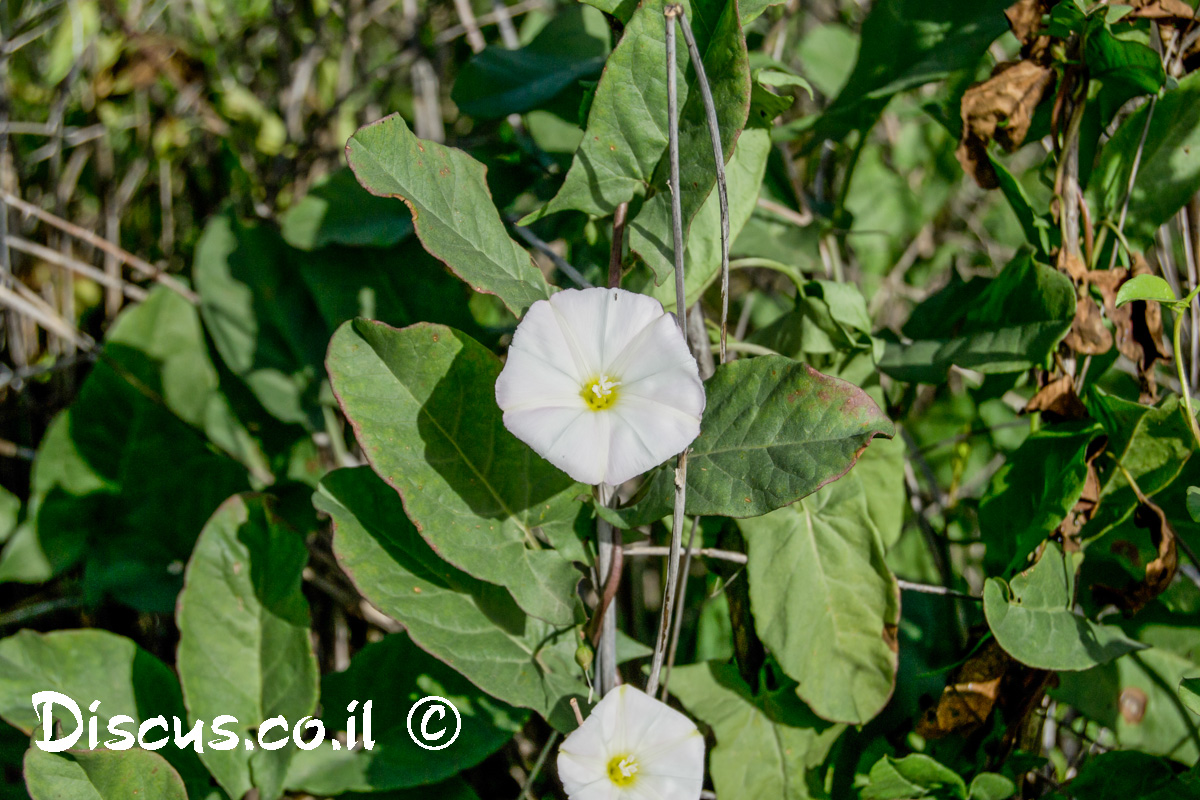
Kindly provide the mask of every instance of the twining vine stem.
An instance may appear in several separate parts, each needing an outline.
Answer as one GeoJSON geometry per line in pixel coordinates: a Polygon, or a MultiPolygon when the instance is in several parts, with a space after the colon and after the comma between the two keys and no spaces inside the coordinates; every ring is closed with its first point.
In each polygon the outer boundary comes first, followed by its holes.
{"type": "MultiPolygon", "coordinates": [[[[684,252],[679,171],[676,43],[675,20],[682,12],[682,8],[675,3],[664,8],[665,26],[665,49],[667,73],[667,90],[670,179],[676,294],[676,318],[686,341],[688,337],[686,318],[686,300],[684,284],[684,252]]],[[[682,547],[682,530],[686,501],[687,449],[679,455],[675,475],[675,492],[671,538],[661,615],[646,691],[652,697],[657,695],[660,677],[670,636],[682,547]]]]}
{"type": "Polygon", "coordinates": [[[705,72],[701,55],[686,14],[681,7],[677,6],[679,22],[699,86],[706,115],[707,124],[713,149],[720,209],[722,254],[721,271],[721,286],[722,306],[720,326],[720,363],[726,363],[727,357],[728,300],[729,290],[729,248],[730,226],[727,192],[727,184],[724,166],[724,153],[720,136],[719,125],[710,85],[705,72]]]}

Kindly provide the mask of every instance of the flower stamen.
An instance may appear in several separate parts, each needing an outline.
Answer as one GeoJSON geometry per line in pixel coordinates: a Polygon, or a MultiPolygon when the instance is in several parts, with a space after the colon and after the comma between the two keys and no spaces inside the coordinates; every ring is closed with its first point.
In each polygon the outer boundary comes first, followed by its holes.
{"type": "Polygon", "coordinates": [[[610,780],[619,787],[626,787],[631,785],[636,781],[639,767],[635,758],[631,755],[621,754],[612,757],[607,766],[607,773],[610,780]]]}
{"type": "Polygon", "coordinates": [[[602,375],[586,383],[582,390],[581,395],[590,409],[594,411],[600,411],[610,408],[616,401],[618,394],[615,390],[621,383],[606,375],[602,375]]]}

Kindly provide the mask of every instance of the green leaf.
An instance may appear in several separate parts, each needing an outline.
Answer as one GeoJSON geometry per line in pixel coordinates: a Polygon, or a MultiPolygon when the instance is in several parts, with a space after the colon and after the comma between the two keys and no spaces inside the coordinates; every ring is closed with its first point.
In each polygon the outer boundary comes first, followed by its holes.
{"type": "Polygon", "coordinates": [[[814,127],[812,142],[818,144],[825,139],[841,141],[849,131],[870,128],[894,94],[945,78],[958,70],[975,66],[993,41],[1009,29],[1003,12],[1010,3],[1006,0],[963,3],[952,0],[888,0],[874,4],[862,27],[862,42],[854,69],[846,85],[822,115],[792,127],[795,131],[814,127]]]}
{"type": "Polygon", "coordinates": [[[1080,671],[1108,662],[1146,646],[1128,638],[1116,627],[1097,624],[1073,613],[1075,572],[1074,559],[1065,559],[1059,544],[1052,542],[1047,544],[1038,562],[1012,579],[1011,585],[998,578],[987,578],[983,590],[984,612],[990,629],[1003,649],[1019,661],[1034,668],[1061,671],[1080,671]]]}
{"type": "MultiPolygon", "coordinates": [[[[0,717],[27,735],[42,740],[42,725],[30,700],[34,693],[54,690],[77,702],[83,722],[80,728],[70,710],[56,703],[50,710],[68,737],[78,728],[82,734],[76,744],[82,747],[90,746],[86,720],[95,715],[100,742],[116,738],[109,730],[110,719],[124,714],[134,721],[120,724],[120,729],[135,735],[141,722],[161,715],[169,726],[173,717],[186,717],[178,682],[169,668],[130,640],[100,629],[82,629],[41,634],[25,630],[0,641],[0,717]],[[88,710],[93,701],[101,701],[95,712],[88,710]]],[[[208,776],[193,750],[169,745],[161,753],[190,784],[208,784],[208,776]]],[[[147,739],[161,738],[161,727],[149,731],[147,739]]]]}
{"type": "Polygon", "coordinates": [[[1140,150],[1142,154],[1129,204],[1124,233],[1134,247],[1144,249],[1153,244],[1156,231],[1177,213],[1200,188],[1200,75],[1192,74],[1180,81],[1178,87],[1165,92],[1152,107],[1148,104],[1126,118],[1102,150],[1088,187],[1092,212],[1116,221],[1123,205],[1133,162],[1132,154],[1140,150]],[[1146,132],[1147,116],[1152,109],[1154,113],[1146,132]],[[1144,133],[1144,145],[1138,148],[1144,133]]]}
{"type": "Polygon", "coordinates": [[[1024,251],[1009,263],[998,277],[987,284],[974,304],[959,310],[959,319],[945,318],[943,327],[931,336],[908,344],[889,344],[879,365],[880,370],[900,381],[938,384],[945,381],[949,368],[954,365],[988,374],[1024,371],[1043,362],[1070,329],[1075,312],[1075,292],[1069,278],[1058,271],[1034,262],[1029,253],[1024,251]]]}
{"type": "Polygon", "coordinates": [[[1149,274],[1142,274],[1131,279],[1122,284],[1117,294],[1116,303],[1117,307],[1136,300],[1166,303],[1175,303],[1178,299],[1169,284],[1160,276],[1149,274]]]}
{"type": "Polygon", "coordinates": [[[967,797],[966,784],[958,774],[926,755],[915,753],[899,759],[886,755],[872,767],[868,777],[869,783],[861,792],[861,800],[911,800],[928,796],[951,797],[963,800],[967,797]]]}
{"type": "MultiPolygon", "coordinates": [[[[589,113],[587,131],[560,190],[547,205],[522,220],[523,225],[559,211],[576,210],[599,218],[611,214],[618,205],[644,193],[651,185],[661,192],[667,177],[667,140],[664,0],[644,0],[630,18],[620,41],[608,59],[589,113]]],[[[705,63],[719,118],[723,144],[727,158],[746,119],[750,94],[749,71],[735,3],[722,0],[697,0],[683,3],[705,63]]],[[[681,200],[685,207],[685,230],[715,182],[715,168],[699,92],[694,90],[694,76],[689,78],[687,50],[681,36],[677,50],[680,127],[681,200]]],[[[643,229],[637,240],[630,232],[630,249],[645,254],[653,248],[661,249],[666,198],[651,200],[629,226],[643,229]]]]}
{"type": "Polygon", "coordinates": [[[159,287],[142,303],[125,310],[108,332],[103,359],[97,362],[70,408],[52,420],[35,458],[26,523],[6,546],[0,565],[0,580],[43,581],[83,559],[85,595],[93,602],[109,595],[138,609],[170,613],[181,584],[180,571],[205,520],[225,497],[247,488],[246,469],[220,450],[252,464],[261,463],[261,451],[235,417],[219,388],[216,372],[204,349],[202,332],[196,310],[181,297],[159,287]]]}
{"type": "Polygon", "coordinates": [[[772,6],[781,4],[785,0],[739,0],[738,4],[742,26],[746,25],[758,17],[768,8],[772,6]]]}
{"type": "Polygon", "coordinates": [[[1179,684],[1178,691],[1181,700],[1186,707],[1196,714],[1200,716],[1200,677],[1184,678],[1179,684]]]}
{"type": "MultiPolygon", "coordinates": [[[[707,12],[706,4],[698,1],[693,4],[691,20],[712,92],[724,161],[728,161],[748,118],[751,96],[750,71],[745,38],[738,16],[738,2],[730,0],[718,16],[707,12]]],[[[693,88],[685,101],[680,97],[679,124],[680,201],[684,236],[686,242],[695,217],[716,184],[716,173],[710,134],[701,91],[693,88]]],[[[669,156],[664,155],[654,171],[651,186],[652,192],[639,212],[629,223],[629,245],[631,252],[639,254],[656,274],[659,283],[666,283],[674,267],[669,156]]],[[[644,10],[658,3],[643,3],[644,10]]]]}
{"type": "MultiPolygon", "coordinates": [[[[755,209],[771,146],[769,131],[762,128],[747,128],[739,138],[735,151],[726,168],[730,224],[730,243],[735,240],[755,209]]],[[[686,303],[691,306],[719,278],[721,263],[720,207],[718,193],[711,192],[697,213],[687,239],[685,282],[686,303]]],[[[660,285],[655,285],[652,272],[639,270],[625,280],[624,288],[650,295],[661,302],[668,311],[674,309],[676,301],[674,281],[665,281],[660,285]]],[[[659,263],[659,271],[672,269],[672,261],[659,263]]],[[[656,249],[647,254],[650,259],[663,258],[656,249]]]]}
{"type": "Polygon", "coordinates": [[[22,503],[20,499],[6,488],[0,486],[0,545],[7,541],[16,529],[18,525],[22,508],[22,503]]]}
{"type": "Polygon", "coordinates": [[[1130,518],[1139,504],[1138,498],[1117,463],[1130,473],[1140,490],[1149,498],[1168,491],[1188,463],[1194,451],[1194,442],[1180,409],[1178,395],[1170,395],[1157,407],[1146,406],[1108,393],[1094,386],[1088,396],[1089,411],[1099,420],[1109,437],[1106,452],[1112,455],[1100,461],[1101,504],[1083,532],[1086,539],[1095,539],[1130,518]]]}
{"type": "Polygon", "coordinates": [[[1086,35],[1085,58],[1091,76],[1100,80],[1117,81],[1129,85],[1144,94],[1155,94],[1162,88],[1166,79],[1161,57],[1150,47],[1142,42],[1119,38],[1104,24],[1086,35]]]}
{"type": "MultiPolygon", "coordinates": [[[[687,514],[752,517],[789,505],[845,473],[875,436],[892,437],[895,428],[866,393],[851,384],[820,374],[806,365],[781,356],[764,356],[720,365],[706,384],[707,403],[700,434],[688,452],[687,514]]],[[[674,460],[651,473],[634,503],[627,508],[597,511],[616,524],[628,529],[657,520],[671,511],[674,493],[674,460]]]]}
{"type": "MultiPolygon", "coordinates": [[[[1116,750],[1090,755],[1081,765],[1077,775],[1065,788],[1071,798],[1086,798],[1090,800],[1185,800],[1196,797],[1194,788],[1189,788],[1181,777],[1174,775],[1170,762],[1141,752],[1116,750]]],[[[1061,800],[1064,795],[1054,794],[1049,800],[1061,800]]]]}
{"type": "Polygon", "coordinates": [[[1193,486],[1188,486],[1186,494],[1186,503],[1189,514],[1194,522],[1200,523],[1200,488],[1193,486]]]}
{"type": "Polygon", "coordinates": [[[846,726],[826,722],[818,717],[798,699],[791,684],[755,695],[740,677],[735,666],[714,661],[673,668],[669,687],[689,712],[712,728],[717,743],[709,754],[709,767],[717,795],[745,800],[805,800],[813,796],[811,786],[822,781],[818,770],[846,726]]]}
{"type": "Polygon", "coordinates": [[[201,314],[225,365],[241,378],[271,415],[284,422],[306,425],[310,429],[320,430],[324,424],[317,410],[320,375],[318,370],[328,335],[323,326],[296,323],[318,318],[314,300],[286,266],[286,248],[277,233],[263,225],[243,225],[231,211],[211,219],[197,245],[193,267],[195,283],[201,298],[201,314]]]}
{"type": "Polygon", "coordinates": [[[1193,765],[1200,756],[1200,737],[1196,718],[1181,702],[1177,689],[1183,678],[1196,676],[1197,665],[1191,660],[1157,647],[1126,655],[1117,660],[1085,672],[1061,674],[1058,688],[1049,690],[1052,697],[1077,709],[1081,714],[1113,732],[1119,747],[1165,757],[1187,765],[1193,765]]]}
{"type": "Polygon", "coordinates": [[[406,517],[399,495],[367,467],[337,470],[325,476],[313,500],[319,509],[332,515],[335,532],[333,548],[339,562],[360,590],[376,607],[401,622],[414,643],[466,677],[480,689],[505,702],[538,711],[560,730],[573,730],[576,724],[568,703],[569,698],[587,696],[574,656],[578,641],[574,628],[556,629],[521,612],[506,589],[477,580],[446,563],[429,547],[406,517]]]}
{"type": "Polygon", "coordinates": [[[535,300],[549,298],[551,289],[526,252],[509,237],[488,191],[484,167],[464,152],[415,137],[397,113],[356,131],[347,145],[347,159],[359,182],[375,196],[399,198],[409,206],[418,236],[427,251],[440,260],[477,291],[498,296],[513,313],[520,317],[535,300]]]}
{"type": "MultiPolygon", "coordinates": [[[[282,715],[288,726],[271,732],[272,738],[288,737],[291,726],[316,709],[318,672],[310,636],[308,606],[301,590],[301,574],[308,557],[304,537],[281,521],[270,498],[260,495],[238,495],[222,505],[202,531],[187,569],[176,616],[180,634],[177,663],[191,724],[199,720],[209,724],[220,715],[232,715],[238,720],[223,728],[247,740],[255,739],[253,732],[263,721],[282,715]]],[[[265,800],[280,797],[285,771],[296,749],[291,742],[279,750],[235,748],[224,751],[206,748],[199,756],[230,797],[240,797],[254,786],[265,800]]]]}
{"type": "Polygon", "coordinates": [[[1082,495],[1088,476],[1087,455],[1092,442],[1104,433],[1098,424],[1082,424],[1050,425],[1028,436],[1018,449],[1008,455],[1004,465],[993,478],[981,501],[979,509],[979,527],[987,547],[985,559],[991,574],[1023,568],[1028,556],[1057,529],[1072,511],[1082,495]]]}
{"type": "Polygon", "coordinates": [[[159,753],[137,748],[122,751],[104,750],[71,750],[60,753],[46,753],[32,746],[26,753],[24,761],[25,780],[32,800],[126,800],[130,798],[153,798],[157,800],[187,800],[188,796],[182,778],[159,753]]]}
{"type": "MultiPolygon", "coordinates": [[[[376,744],[370,749],[345,750],[326,746],[297,754],[289,771],[288,788],[322,796],[351,791],[376,791],[424,785],[441,781],[475,765],[504,745],[525,723],[529,714],[489,697],[456,672],[414,645],[405,633],[396,633],[369,645],[355,655],[346,671],[326,675],[322,683],[321,699],[327,735],[347,729],[350,703],[358,701],[354,713],[361,733],[365,703],[372,702],[372,735],[376,744]],[[453,758],[440,758],[415,744],[409,733],[407,716],[412,705],[429,694],[450,700],[461,716],[461,730],[452,747],[453,758]]],[[[451,735],[454,730],[453,719],[449,721],[451,735]]]]}
{"type": "Polygon", "coordinates": [[[854,471],[792,506],[739,522],[747,543],[751,606],[758,635],[778,660],[783,670],[799,683],[797,693],[819,716],[834,721],[863,725],[885,706],[894,689],[898,659],[896,639],[900,613],[899,588],[885,562],[881,535],[871,519],[864,484],[854,471]]]}
{"type": "Polygon", "coordinates": [[[411,216],[408,209],[387,199],[374,196],[360,186],[350,170],[343,167],[318,183],[280,218],[281,232],[284,240],[293,247],[306,252],[333,244],[367,247],[390,247],[410,236],[413,230],[411,216]]]}
{"type": "Polygon", "coordinates": [[[444,559],[476,577],[506,587],[525,612],[559,625],[572,624],[577,601],[574,590],[581,576],[566,556],[540,546],[539,536],[571,538],[581,506],[576,497],[587,490],[537,455],[505,429],[493,390],[501,367],[498,358],[463,333],[444,326],[421,324],[400,330],[358,319],[339,328],[330,345],[328,363],[332,386],[370,464],[403,498],[406,511],[424,537],[444,559]]]}
{"type": "MultiPolygon", "coordinates": [[[[469,291],[411,238],[394,248],[349,248],[332,244],[307,253],[286,246],[276,233],[262,225],[244,224],[229,212],[211,219],[199,244],[194,268],[205,322],[226,366],[246,384],[262,406],[276,419],[318,430],[325,426],[319,393],[323,390],[323,363],[329,338],[340,323],[360,315],[394,324],[408,324],[422,319],[453,324],[483,334],[466,307],[469,291]]],[[[402,205],[370,195],[354,183],[354,191],[375,203],[391,204],[394,213],[409,214],[402,205]]]]}
{"type": "Polygon", "coordinates": [[[860,41],[857,33],[841,23],[832,22],[814,26],[803,35],[796,49],[802,68],[802,72],[824,96],[834,98],[845,85],[857,61],[860,41]]]}
{"type": "Polygon", "coordinates": [[[462,69],[455,80],[451,98],[462,113],[481,119],[499,119],[513,113],[524,113],[543,106],[565,89],[576,84],[579,80],[599,75],[609,52],[609,29],[602,13],[580,4],[568,6],[558,12],[526,47],[515,50],[492,46],[475,55],[462,69]]]}
{"type": "Polygon", "coordinates": [[[979,774],[971,781],[968,791],[967,800],[1006,800],[1014,795],[1017,790],[1016,784],[1009,778],[996,773],[985,772],[979,774]]]}
{"type": "Polygon", "coordinates": [[[638,6],[638,0],[580,0],[585,3],[615,17],[622,25],[627,25],[638,6]]]}
{"type": "Polygon", "coordinates": [[[1057,242],[1051,239],[1056,234],[1053,227],[1044,217],[1033,210],[1032,203],[1024,187],[995,154],[988,150],[987,156],[995,174],[1001,191],[1021,226],[1027,243],[1036,249],[1038,258],[1048,259],[1057,242]]]}

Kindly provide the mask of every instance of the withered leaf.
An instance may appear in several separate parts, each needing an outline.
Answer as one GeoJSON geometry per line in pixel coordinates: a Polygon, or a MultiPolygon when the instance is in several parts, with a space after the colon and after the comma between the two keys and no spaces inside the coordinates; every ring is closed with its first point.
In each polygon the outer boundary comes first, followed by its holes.
{"type": "Polygon", "coordinates": [[[989,639],[980,649],[955,671],[936,704],[927,710],[916,726],[918,734],[926,738],[939,738],[953,734],[969,735],[986,721],[997,701],[1002,680],[1009,668],[1016,663],[993,639],[989,639]]]}
{"type": "Polygon", "coordinates": [[[968,89],[962,98],[961,111],[963,124],[962,137],[956,155],[964,170],[984,188],[994,188],[998,185],[996,176],[986,154],[988,143],[994,140],[1010,152],[1022,144],[1032,122],[1034,111],[1054,80],[1054,70],[1030,60],[999,64],[989,79],[968,89]]]}
{"type": "Polygon", "coordinates": [[[1089,295],[1085,294],[1078,301],[1074,320],[1065,341],[1067,345],[1078,353],[1089,355],[1100,355],[1108,352],[1113,344],[1113,336],[1104,325],[1099,308],[1089,295]]]}
{"type": "Polygon", "coordinates": [[[1025,408],[1026,412],[1041,411],[1046,422],[1082,420],[1088,417],[1087,410],[1075,391],[1073,380],[1070,376],[1062,376],[1047,383],[1033,396],[1025,408]]]}
{"type": "Polygon", "coordinates": [[[1165,590],[1173,581],[1178,565],[1176,534],[1161,508],[1138,491],[1139,504],[1134,517],[1135,525],[1148,530],[1152,545],[1156,548],[1157,556],[1146,565],[1143,580],[1131,581],[1123,588],[1119,588],[1098,584],[1093,587],[1093,595],[1098,603],[1114,605],[1128,614],[1136,613],[1165,590]]]}
{"type": "Polygon", "coordinates": [[[1057,258],[1056,266],[1058,270],[1067,274],[1074,282],[1078,283],[1086,280],[1088,275],[1088,270],[1082,258],[1076,253],[1072,253],[1064,248],[1059,251],[1057,258]]]}
{"type": "MultiPolygon", "coordinates": [[[[1020,730],[1028,714],[1040,704],[1047,682],[1052,673],[1027,667],[1010,657],[992,637],[979,646],[975,653],[953,673],[937,703],[926,711],[917,724],[917,733],[926,738],[940,738],[952,735],[969,736],[981,728],[995,709],[999,709],[1010,734],[1020,730]]],[[[1010,748],[1013,742],[1005,741],[1005,747],[1010,748]]]]}
{"type": "Polygon", "coordinates": [[[1122,267],[1109,270],[1093,270],[1088,273],[1087,282],[1099,290],[1104,301],[1105,313],[1114,325],[1116,343],[1119,351],[1137,365],[1142,398],[1142,402],[1151,402],[1157,396],[1157,385],[1154,375],[1155,361],[1170,361],[1172,353],[1164,341],[1161,309],[1158,302],[1135,301],[1116,308],[1116,296],[1122,284],[1132,277],[1153,272],[1141,254],[1135,254],[1132,274],[1122,267]]]}
{"type": "Polygon", "coordinates": [[[1191,22],[1195,15],[1195,11],[1186,3],[1181,0],[1128,0],[1125,4],[1135,7],[1130,14],[1131,17],[1170,21],[1174,24],[1191,22]]]}
{"type": "Polygon", "coordinates": [[[1057,533],[1065,552],[1077,552],[1081,549],[1080,532],[1095,514],[1100,504],[1100,493],[1101,487],[1098,470],[1095,465],[1096,460],[1107,448],[1107,436],[1099,436],[1088,445],[1085,458],[1086,470],[1085,483],[1080,496],[1072,510],[1058,526],[1057,533]]]}
{"type": "Polygon", "coordinates": [[[1050,0],[1020,0],[1007,9],[1005,13],[1013,33],[1022,44],[1022,57],[1044,63],[1044,57],[1049,47],[1050,37],[1037,35],[1042,26],[1043,15],[1049,14],[1054,3],[1050,0]]]}

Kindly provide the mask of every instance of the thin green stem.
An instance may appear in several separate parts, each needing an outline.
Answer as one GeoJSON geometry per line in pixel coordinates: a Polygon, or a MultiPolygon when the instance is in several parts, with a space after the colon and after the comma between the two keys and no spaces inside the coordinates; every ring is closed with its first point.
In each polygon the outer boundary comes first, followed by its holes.
{"type": "MultiPolygon", "coordinates": [[[[1200,447],[1200,433],[1192,407],[1191,400],[1191,393],[1183,366],[1181,342],[1181,336],[1182,324],[1184,316],[1178,306],[1175,310],[1175,319],[1173,327],[1173,355],[1177,371],[1183,403],[1183,410],[1189,426],[1198,447],[1200,447]]],[[[1197,292],[1193,290],[1181,305],[1185,307],[1190,304],[1197,292]]]]}

